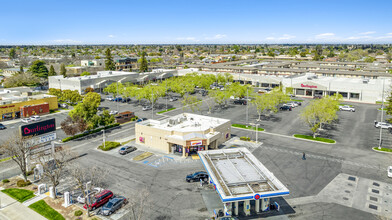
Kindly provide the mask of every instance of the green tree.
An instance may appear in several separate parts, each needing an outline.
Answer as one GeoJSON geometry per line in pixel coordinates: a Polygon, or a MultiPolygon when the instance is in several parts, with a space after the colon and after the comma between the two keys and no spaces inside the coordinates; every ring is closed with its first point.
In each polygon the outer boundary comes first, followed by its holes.
{"type": "Polygon", "coordinates": [[[144,51],[143,50],[141,58],[139,62],[140,68],[139,67],[140,72],[147,72],[148,70],[148,65],[147,60],[145,56],[146,56],[146,52],[144,51]]]}
{"type": "Polygon", "coordinates": [[[67,77],[67,73],[66,75],[67,71],[65,67],[65,64],[61,64],[60,69],[60,75],[61,75],[65,78],[67,77]]]}
{"type": "Polygon", "coordinates": [[[224,91],[216,89],[217,90],[210,90],[209,92],[209,96],[214,99],[215,103],[218,104],[218,105],[221,109],[223,105],[230,97],[230,93],[225,90],[224,91]]]}
{"type": "Polygon", "coordinates": [[[51,65],[49,71],[48,76],[53,76],[57,75],[54,69],[53,65],[51,65]]]}
{"type": "Polygon", "coordinates": [[[85,71],[80,75],[82,76],[86,76],[91,75],[91,73],[87,71],[85,71]]]}
{"type": "Polygon", "coordinates": [[[322,55],[323,51],[322,47],[321,45],[317,45],[315,49],[315,53],[314,51],[315,54],[313,58],[313,60],[318,61],[323,59],[322,55]]]}
{"type": "Polygon", "coordinates": [[[110,115],[109,112],[110,111],[104,110],[102,114],[101,115],[100,125],[105,126],[107,126],[114,123],[115,120],[114,115],[110,115]]]}
{"type": "Polygon", "coordinates": [[[111,54],[111,51],[108,47],[105,52],[106,59],[105,62],[105,70],[114,71],[115,69],[115,64],[113,60],[113,58],[111,54]]]}
{"type": "Polygon", "coordinates": [[[33,62],[29,70],[32,73],[38,77],[43,78],[47,78],[48,76],[48,72],[49,72],[46,66],[45,67],[45,62],[40,60],[37,60],[33,62]]]}
{"type": "Polygon", "coordinates": [[[98,106],[100,105],[101,97],[98,93],[92,92],[90,92],[84,97],[82,102],[76,105],[74,109],[69,112],[69,116],[73,119],[79,118],[83,118],[88,124],[95,114],[96,116],[98,106]]]}
{"type": "Polygon", "coordinates": [[[112,97],[117,97],[117,95],[122,94],[124,90],[124,86],[121,82],[119,83],[116,82],[112,83],[103,90],[105,92],[110,93],[114,96],[112,97]]]}
{"type": "Polygon", "coordinates": [[[188,108],[193,112],[197,110],[200,110],[200,104],[198,102],[200,101],[196,96],[186,95],[183,98],[183,100],[181,102],[183,106],[183,112],[185,108],[188,108]]]}
{"type": "Polygon", "coordinates": [[[9,52],[9,58],[11,59],[15,59],[16,57],[16,52],[15,48],[11,48],[9,52]]]}
{"type": "Polygon", "coordinates": [[[23,65],[20,65],[20,67],[19,74],[25,73],[24,72],[23,65]]]}
{"type": "Polygon", "coordinates": [[[316,133],[318,130],[320,126],[320,122],[318,118],[318,114],[320,113],[320,109],[315,102],[316,101],[313,101],[303,109],[300,115],[300,116],[310,128],[310,129],[313,134],[313,138],[316,138],[316,133]]]}

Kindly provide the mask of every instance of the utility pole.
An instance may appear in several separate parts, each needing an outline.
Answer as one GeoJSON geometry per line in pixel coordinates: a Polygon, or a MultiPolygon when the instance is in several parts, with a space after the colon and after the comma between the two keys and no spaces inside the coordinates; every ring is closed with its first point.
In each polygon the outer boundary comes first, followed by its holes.
{"type": "MultiPolygon", "coordinates": [[[[383,80],[382,99],[381,115],[381,123],[383,122],[383,118],[384,106],[384,86],[385,80],[383,80]]],[[[378,149],[381,149],[382,139],[382,126],[380,123],[380,129],[379,144],[378,149]]]]}

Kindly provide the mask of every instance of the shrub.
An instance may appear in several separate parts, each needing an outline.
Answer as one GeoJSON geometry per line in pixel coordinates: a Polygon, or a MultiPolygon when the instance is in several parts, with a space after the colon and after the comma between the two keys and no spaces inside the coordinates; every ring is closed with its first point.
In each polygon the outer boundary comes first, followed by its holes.
{"type": "Polygon", "coordinates": [[[74,213],[75,216],[80,216],[84,213],[80,210],[76,210],[74,213]]]}
{"type": "Polygon", "coordinates": [[[250,141],[250,137],[247,137],[243,136],[239,138],[241,139],[240,140],[246,141],[250,141]]]}
{"type": "Polygon", "coordinates": [[[20,187],[24,187],[29,185],[32,183],[30,181],[18,180],[17,182],[17,186],[20,187]]]}
{"type": "MultiPolygon", "coordinates": [[[[80,134],[75,135],[70,137],[65,137],[67,138],[62,139],[62,142],[66,142],[82,137],[95,133],[96,133],[102,130],[103,128],[96,128],[98,129],[91,130],[87,132],[80,134]]],[[[109,125],[104,128],[106,129],[107,129],[115,127],[120,125],[119,123],[116,123],[109,125]]]]}
{"type": "Polygon", "coordinates": [[[31,171],[27,171],[26,174],[28,176],[32,175],[33,173],[34,175],[34,171],[32,169],[31,171]]]}
{"type": "Polygon", "coordinates": [[[104,151],[108,151],[121,145],[119,142],[115,142],[107,141],[105,143],[105,147],[103,144],[98,147],[100,149],[104,151]]]}
{"type": "Polygon", "coordinates": [[[4,179],[3,178],[2,183],[8,183],[11,182],[7,179],[4,179]]]}

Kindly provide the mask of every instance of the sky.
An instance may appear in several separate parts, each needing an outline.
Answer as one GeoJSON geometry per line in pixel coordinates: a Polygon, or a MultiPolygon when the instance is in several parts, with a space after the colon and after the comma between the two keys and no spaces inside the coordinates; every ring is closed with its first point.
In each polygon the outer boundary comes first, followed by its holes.
{"type": "Polygon", "coordinates": [[[0,0],[0,45],[23,45],[92,44],[261,44],[284,43],[392,43],[392,0],[374,0],[370,1],[356,0],[266,0],[230,0],[222,1],[206,0],[159,1],[151,0],[147,1],[119,0],[114,1],[106,0],[68,0],[64,1],[34,0],[0,0]]]}

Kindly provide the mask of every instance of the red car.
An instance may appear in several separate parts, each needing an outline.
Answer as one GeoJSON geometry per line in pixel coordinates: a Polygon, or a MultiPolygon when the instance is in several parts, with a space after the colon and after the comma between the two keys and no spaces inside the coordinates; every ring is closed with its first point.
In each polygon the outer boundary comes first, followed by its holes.
{"type": "MultiPolygon", "coordinates": [[[[95,198],[91,199],[91,204],[89,204],[89,210],[96,210],[94,209],[98,208],[103,205],[107,202],[113,197],[113,193],[109,190],[103,190],[103,191],[95,196],[93,197],[95,198]]],[[[83,207],[86,209],[87,209],[86,203],[83,207]]]]}

